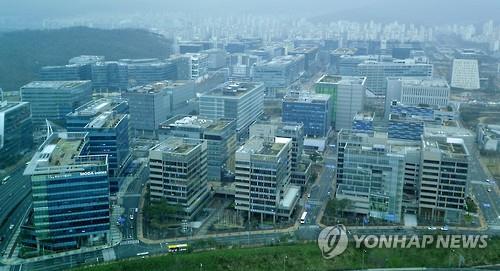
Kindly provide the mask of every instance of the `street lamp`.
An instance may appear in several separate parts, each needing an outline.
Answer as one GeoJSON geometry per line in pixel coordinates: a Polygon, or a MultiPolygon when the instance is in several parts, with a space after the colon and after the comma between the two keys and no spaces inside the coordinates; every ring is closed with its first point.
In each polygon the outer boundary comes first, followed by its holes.
{"type": "Polygon", "coordinates": [[[366,269],[364,268],[365,266],[365,255],[366,251],[367,250],[363,249],[362,260],[362,269],[366,269]]]}
{"type": "Polygon", "coordinates": [[[287,270],[286,269],[286,261],[288,257],[287,256],[286,254],[283,260],[283,271],[287,270]]]}

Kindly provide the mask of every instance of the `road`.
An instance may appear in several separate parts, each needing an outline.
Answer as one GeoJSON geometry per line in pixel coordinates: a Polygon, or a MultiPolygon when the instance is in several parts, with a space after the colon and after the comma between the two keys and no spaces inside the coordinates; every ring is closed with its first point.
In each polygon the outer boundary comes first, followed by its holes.
{"type": "Polygon", "coordinates": [[[30,191],[31,189],[31,183],[28,176],[23,176],[24,166],[11,173],[11,178],[4,184],[0,186],[0,236],[3,239],[0,243],[0,251],[3,253],[7,246],[9,241],[17,228],[20,226],[23,215],[25,214],[31,203],[30,191]],[[14,225],[14,229],[10,229],[10,225],[14,225]]]}
{"type": "Polygon", "coordinates": [[[474,196],[485,219],[485,220],[489,227],[494,227],[500,229],[500,198],[498,189],[495,182],[487,182],[484,180],[491,178],[483,169],[479,162],[479,151],[474,147],[470,152],[472,156],[470,160],[471,192],[474,196]]]}

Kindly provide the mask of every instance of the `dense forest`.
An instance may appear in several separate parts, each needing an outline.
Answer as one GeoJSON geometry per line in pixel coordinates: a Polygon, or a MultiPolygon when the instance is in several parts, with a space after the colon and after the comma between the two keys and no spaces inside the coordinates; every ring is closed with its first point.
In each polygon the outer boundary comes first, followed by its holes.
{"type": "Polygon", "coordinates": [[[0,33],[0,87],[7,91],[18,90],[20,86],[37,79],[39,68],[46,65],[61,65],[66,64],[70,58],[84,54],[105,56],[107,60],[116,60],[120,58],[148,58],[152,57],[165,58],[171,53],[171,41],[157,34],[152,33],[145,30],[131,29],[107,30],[82,27],[76,27],[52,30],[28,30],[0,33]]]}

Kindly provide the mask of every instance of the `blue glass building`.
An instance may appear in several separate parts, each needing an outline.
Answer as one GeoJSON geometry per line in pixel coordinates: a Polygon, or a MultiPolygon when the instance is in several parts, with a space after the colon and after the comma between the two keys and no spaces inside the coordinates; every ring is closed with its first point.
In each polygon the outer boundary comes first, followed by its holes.
{"type": "Polygon", "coordinates": [[[321,137],[326,136],[330,128],[332,104],[330,95],[324,94],[300,93],[292,93],[284,97],[282,108],[282,122],[291,122],[302,123],[304,126],[304,134],[308,136],[316,136],[321,137]]]}

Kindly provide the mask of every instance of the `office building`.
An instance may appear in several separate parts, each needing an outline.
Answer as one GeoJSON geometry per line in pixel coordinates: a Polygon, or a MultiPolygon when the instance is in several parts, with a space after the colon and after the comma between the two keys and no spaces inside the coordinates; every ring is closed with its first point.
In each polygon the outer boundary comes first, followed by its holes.
{"type": "Polygon", "coordinates": [[[253,81],[258,82],[263,82],[266,89],[266,97],[281,97],[285,94],[287,89],[303,75],[305,59],[303,55],[297,55],[293,56],[289,55],[287,56],[279,56],[274,58],[270,61],[258,64],[254,68],[253,81]]]}
{"type": "Polygon", "coordinates": [[[66,130],[69,132],[84,132],[87,125],[95,118],[105,112],[110,112],[121,113],[125,114],[128,113],[128,104],[125,99],[112,97],[110,98],[103,98],[96,100],[91,101],[77,108],[71,112],[66,115],[66,130]]]}
{"type": "Polygon", "coordinates": [[[166,200],[166,202],[179,208],[175,217],[178,219],[193,220],[197,213],[203,209],[209,198],[209,194],[207,182],[207,143],[205,140],[171,137],[150,149],[149,162],[150,176],[149,180],[150,190],[150,201],[166,200]]]}
{"type": "Polygon", "coordinates": [[[164,61],[154,58],[150,59],[121,59],[118,61],[127,65],[128,82],[128,86],[131,87],[140,86],[160,81],[169,80],[175,79],[176,73],[176,68],[174,64],[169,62],[164,61]]]}
{"type": "Polygon", "coordinates": [[[366,86],[365,88],[366,78],[362,77],[348,76],[324,75],[315,83],[315,92],[330,95],[332,103],[331,119],[336,130],[347,129],[351,129],[352,121],[355,115],[363,110],[365,100],[366,86]]]}
{"type": "Polygon", "coordinates": [[[451,83],[451,87],[460,89],[469,90],[476,90],[480,88],[479,71],[478,59],[454,59],[453,62],[451,83]]]}
{"type": "Polygon", "coordinates": [[[374,127],[375,113],[373,112],[362,112],[355,115],[352,122],[352,131],[356,133],[366,133],[370,134],[374,132],[374,127]]]}
{"type": "Polygon", "coordinates": [[[310,163],[304,160],[302,156],[304,149],[304,129],[302,123],[286,123],[278,121],[258,121],[250,126],[250,138],[257,137],[262,138],[273,143],[275,137],[288,138],[292,139],[291,162],[291,183],[298,185],[304,190],[311,176],[310,167],[310,163]]]}
{"type": "Polygon", "coordinates": [[[310,46],[312,47],[297,47],[290,50],[288,50],[287,55],[303,55],[304,57],[304,70],[310,73],[312,73],[317,69],[319,48],[315,46],[310,46]]]}
{"type": "Polygon", "coordinates": [[[99,90],[126,90],[128,86],[128,66],[127,64],[115,61],[108,61],[104,62],[97,62],[91,65],[91,76],[93,88],[99,90]]]}
{"type": "Polygon", "coordinates": [[[72,64],[57,66],[45,66],[40,69],[39,73],[39,77],[41,81],[70,81],[87,80],[91,80],[90,72],[90,68],[88,65],[72,64]]]}
{"type": "Polygon", "coordinates": [[[26,151],[30,150],[33,143],[33,131],[30,107],[29,103],[25,102],[16,102],[0,101],[0,167],[6,168],[7,164],[15,164],[22,156],[26,151]]]}
{"type": "Polygon", "coordinates": [[[291,139],[287,138],[275,138],[274,142],[270,142],[262,138],[253,137],[237,150],[235,156],[236,163],[235,178],[236,186],[235,205],[235,209],[239,211],[247,212],[250,220],[253,214],[260,215],[261,221],[272,218],[274,223],[280,217],[287,220],[291,217],[300,196],[300,186],[290,185],[291,179],[291,139]]]}
{"type": "Polygon", "coordinates": [[[291,122],[302,123],[304,126],[304,131],[305,135],[313,137],[322,137],[326,136],[330,130],[332,104],[330,96],[326,94],[302,93],[294,93],[292,92],[283,98],[282,111],[282,122],[291,122]]]}
{"type": "Polygon", "coordinates": [[[263,112],[264,85],[261,83],[227,82],[203,94],[199,98],[199,115],[214,120],[223,118],[236,119],[236,129],[239,141],[243,138],[248,138],[248,130],[250,126],[263,112]]]}
{"type": "Polygon", "coordinates": [[[208,70],[212,70],[212,71],[220,69],[226,66],[226,58],[227,54],[224,50],[220,49],[217,49],[213,48],[215,49],[210,49],[202,51],[201,52],[202,54],[206,54],[207,56],[207,66],[208,70]]]}
{"type": "Polygon", "coordinates": [[[385,101],[385,105],[386,119],[390,110],[390,106],[393,101],[397,101],[403,104],[416,106],[419,105],[426,105],[431,106],[444,107],[449,104],[450,91],[450,87],[446,81],[441,79],[419,79],[413,78],[387,77],[387,91],[385,101]]]}
{"type": "Polygon", "coordinates": [[[496,152],[500,152],[500,125],[489,125],[480,123],[477,127],[477,141],[480,149],[485,151],[496,152]]]}
{"type": "Polygon", "coordinates": [[[226,170],[234,170],[234,153],[236,150],[236,121],[232,119],[220,119],[214,120],[196,116],[188,116],[178,115],[160,124],[158,133],[160,141],[166,140],[169,137],[176,137],[198,139],[203,139],[207,142],[208,178],[209,181],[220,181],[222,177],[222,173],[226,170]]]}
{"type": "Polygon", "coordinates": [[[379,96],[385,96],[387,87],[387,77],[412,77],[431,78],[433,74],[433,64],[421,63],[414,59],[407,59],[405,60],[381,61],[366,61],[358,65],[359,75],[366,77],[366,88],[376,95],[379,96]]]}
{"type": "Polygon", "coordinates": [[[253,76],[253,69],[255,65],[261,62],[261,58],[259,56],[248,54],[239,53],[237,54],[231,54],[228,59],[229,63],[228,62],[229,68],[229,77],[231,80],[244,81],[250,81],[253,76]]]}
{"type": "Polygon", "coordinates": [[[147,85],[130,88],[121,95],[128,100],[129,107],[130,121],[129,125],[132,131],[135,136],[156,137],[156,132],[160,124],[161,123],[167,120],[171,112],[169,95],[166,90],[170,83],[167,81],[163,81],[147,85]]]}
{"type": "Polygon", "coordinates": [[[422,219],[444,223],[457,223],[461,221],[465,207],[465,199],[468,194],[469,182],[468,178],[469,166],[468,158],[469,154],[463,139],[446,137],[438,138],[431,138],[423,137],[422,142],[421,167],[421,177],[419,191],[419,215],[422,219]]]}
{"type": "Polygon", "coordinates": [[[107,155],[87,155],[88,138],[86,133],[52,133],[38,149],[26,168],[23,174],[31,177],[34,224],[34,239],[33,246],[40,253],[73,249],[96,245],[110,244],[110,205],[107,155]]]}
{"type": "Polygon", "coordinates": [[[22,101],[30,103],[33,123],[34,127],[38,128],[44,125],[46,120],[62,124],[64,124],[66,115],[75,109],[91,100],[92,96],[91,81],[35,81],[22,86],[20,90],[22,101]]]}
{"type": "Polygon", "coordinates": [[[401,222],[402,216],[403,194],[405,166],[405,153],[400,149],[395,147],[388,141],[387,134],[383,133],[376,133],[371,135],[363,133],[356,133],[349,130],[341,130],[338,135],[337,174],[337,183],[336,198],[340,200],[345,199],[350,200],[351,204],[349,211],[397,223],[401,222]]]}
{"type": "MultiPolygon", "coordinates": [[[[125,164],[126,161],[129,157],[129,118],[128,114],[121,114],[113,112],[104,112],[92,120],[84,129],[88,134],[89,141],[88,150],[90,155],[108,155],[108,165],[109,177],[118,177],[125,164]]],[[[110,193],[114,194],[114,193],[118,192],[118,181],[116,178],[112,178],[110,181],[110,193]]]]}

